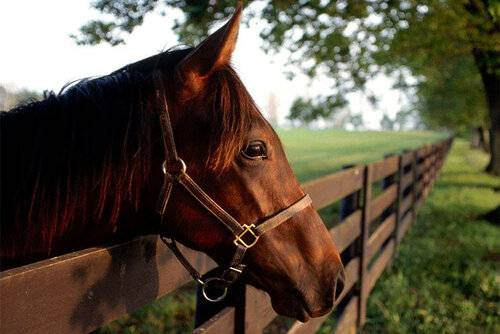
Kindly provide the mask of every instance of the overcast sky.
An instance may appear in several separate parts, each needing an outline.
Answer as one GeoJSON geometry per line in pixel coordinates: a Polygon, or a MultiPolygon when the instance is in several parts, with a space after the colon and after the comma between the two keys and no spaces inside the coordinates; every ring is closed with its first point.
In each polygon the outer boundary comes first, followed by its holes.
{"type": "MultiPolygon", "coordinates": [[[[127,64],[141,59],[178,44],[177,39],[171,29],[173,17],[181,13],[174,11],[167,12],[166,18],[154,13],[147,16],[143,24],[126,38],[126,45],[112,47],[106,44],[94,46],[79,46],[68,36],[72,33],[77,33],[79,27],[91,19],[97,18],[100,14],[90,9],[90,0],[47,0],[43,1],[15,0],[10,1],[2,0],[0,4],[0,84],[8,85],[13,88],[27,88],[39,91],[48,90],[59,91],[62,86],[68,82],[82,78],[107,74],[127,64]]],[[[328,86],[317,79],[311,87],[307,79],[300,76],[291,81],[287,80],[284,74],[285,53],[272,57],[267,55],[261,50],[258,26],[246,27],[242,25],[233,60],[235,66],[243,81],[261,109],[265,112],[271,92],[275,94],[279,101],[279,117],[282,121],[288,113],[291,104],[297,96],[311,95],[328,90],[328,86]]],[[[391,82],[384,77],[370,83],[371,89],[382,99],[378,110],[374,110],[362,97],[354,95],[349,98],[351,112],[362,113],[366,126],[373,129],[378,128],[383,111],[392,116],[400,109],[400,94],[390,89],[391,82]]]]}

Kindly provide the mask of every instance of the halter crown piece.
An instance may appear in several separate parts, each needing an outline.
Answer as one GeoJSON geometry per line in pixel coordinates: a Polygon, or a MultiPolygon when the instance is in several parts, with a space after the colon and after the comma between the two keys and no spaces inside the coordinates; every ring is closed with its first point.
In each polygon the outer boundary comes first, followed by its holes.
{"type": "Polygon", "coordinates": [[[211,277],[207,279],[203,279],[201,274],[196,270],[182,254],[177,246],[175,239],[166,235],[163,229],[160,233],[161,240],[169,247],[181,263],[190,274],[202,287],[203,296],[210,302],[217,302],[224,299],[230,286],[239,278],[246,266],[242,263],[247,250],[256,244],[260,236],[278,226],[313,203],[308,194],[295,203],[277,213],[270,218],[258,225],[254,224],[241,224],[221,207],[188,175],[186,164],[177,154],[172,128],[169,116],[168,107],[164,92],[161,74],[157,73],[154,76],[157,96],[165,110],[159,114],[165,152],[165,160],[161,168],[165,176],[158,207],[158,211],[163,219],[171,192],[174,185],[181,185],[213,216],[231,231],[235,238],[233,242],[235,246],[235,252],[230,263],[219,277],[211,277]]]}

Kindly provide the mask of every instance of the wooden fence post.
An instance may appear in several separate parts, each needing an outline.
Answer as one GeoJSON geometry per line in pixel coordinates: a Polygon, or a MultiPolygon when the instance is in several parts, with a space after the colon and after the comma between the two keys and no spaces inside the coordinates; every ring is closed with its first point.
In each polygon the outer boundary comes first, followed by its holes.
{"type": "MultiPolygon", "coordinates": [[[[382,179],[382,191],[383,191],[390,187],[395,181],[395,174],[391,174],[382,179]]],[[[380,222],[383,222],[393,211],[396,205],[392,204],[391,204],[384,210],[380,217],[380,222]]],[[[389,153],[391,154],[385,154],[383,159],[387,159],[392,157],[396,155],[393,153],[389,153]]]]}
{"type": "MultiPolygon", "coordinates": [[[[345,197],[341,200],[339,214],[339,219],[341,223],[345,219],[360,207],[361,190],[358,190],[345,197]]],[[[355,244],[357,243],[353,243],[343,252],[347,254],[347,259],[344,258],[343,261],[349,261],[353,258],[357,256],[357,251],[362,246],[355,244]]],[[[348,169],[353,167],[356,165],[345,165],[341,168],[348,169]]]]}
{"type": "Polygon", "coordinates": [[[402,186],[402,179],[404,175],[403,156],[404,153],[401,153],[398,157],[397,185],[397,197],[395,209],[396,217],[396,222],[392,237],[394,241],[394,248],[393,259],[396,255],[399,244],[398,239],[399,229],[401,221],[401,203],[403,199],[403,192],[404,190],[402,186]]]}
{"type": "Polygon", "coordinates": [[[367,283],[367,272],[368,260],[366,255],[367,253],[367,247],[369,235],[370,219],[370,211],[372,191],[372,185],[373,165],[369,163],[366,167],[364,175],[363,194],[363,210],[361,226],[361,236],[360,259],[359,290],[358,321],[358,327],[361,328],[364,324],[366,320],[366,311],[367,291],[366,287],[367,283]]]}
{"type": "Polygon", "coordinates": [[[412,160],[411,165],[413,175],[412,190],[411,188],[412,194],[412,206],[411,204],[412,223],[415,221],[416,217],[416,210],[415,205],[417,201],[417,196],[418,196],[417,192],[418,180],[417,168],[419,164],[418,163],[418,149],[417,149],[413,151],[413,156],[412,160]]]}
{"type": "Polygon", "coordinates": [[[227,307],[234,307],[235,310],[234,315],[234,334],[244,334],[245,330],[245,306],[246,286],[240,282],[237,282],[231,286],[225,299],[219,302],[209,302],[203,297],[201,285],[198,284],[196,298],[196,309],[194,321],[194,327],[197,328],[213,317],[227,307]]]}

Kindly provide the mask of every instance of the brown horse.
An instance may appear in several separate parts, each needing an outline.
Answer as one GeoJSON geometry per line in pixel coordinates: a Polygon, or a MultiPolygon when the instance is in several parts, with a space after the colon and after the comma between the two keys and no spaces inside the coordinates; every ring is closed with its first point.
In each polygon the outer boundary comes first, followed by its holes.
{"type": "MultiPolygon", "coordinates": [[[[227,265],[235,251],[234,236],[182,187],[174,187],[167,205],[162,223],[156,207],[164,181],[162,170],[165,154],[159,115],[168,111],[178,154],[186,162],[189,174],[208,195],[241,224],[259,224],[301,199],[305,195],[294,176],[277,135],[264,119],[229,63],[236,41],[241,13],[239,7],[231,20],[197,47],[168,51],[127,66],[107,76],[78,83],[59,95],[50,94],[45,100],[20,107],[1,115],[2,208],[1,265],[6,269],[85,247],[149,233],[165,233],[192,248],[206,253],[222,265],[227,265]],[[158,87],[162,87],[166,105],[159,102],[158,87]],[[162,85],[156,85],[159,72],[162,85]]],[[[243,281],[269,292],[275,310],[280,314],[293,317],[303,321],[329,312],[343,285],[342,266],[338,251],[317,212],[309,205],[263,236],[244,256],[246,269],[243,281]]]]}

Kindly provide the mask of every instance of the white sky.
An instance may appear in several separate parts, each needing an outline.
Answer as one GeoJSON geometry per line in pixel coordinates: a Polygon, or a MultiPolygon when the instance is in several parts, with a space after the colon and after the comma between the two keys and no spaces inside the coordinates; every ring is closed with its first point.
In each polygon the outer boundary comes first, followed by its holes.
{"type": "MultiPolygon", "coordinates": [[[[47,0],[43,1],[27,0],[1,0],[0,6],[0,83],[16,88],[27,88],[39,91],[48,90],[59,91],[65,83],[81,78],[107,74],[125,65],[152,55],[179,43],[171,29],[173,18],[178,12],[168,12],[165,17],[155,14],[148,15],[142,25],[126,38],[126,44],[114,47],[104,44],[93,46],[79,46],[68,36],[72,33],[77,33],[80,26],[100,15],[91,9],[89,0],[47,0]]],[[[236,49],[233,58],[233,62],[244,83],[264,113],[271,93],[275,94],[279,101],[279,119],[284,120],[294,99],[299,96],[314,95],[328,90],[327,86],[318,80],[310,87],[306,78],[298,76],[292,81],[285,79],[284,71],[285,53],[273,57],[265,54],[260,48],[259,29],[254,26],[249,28],[242,24],[236,49]]],[[[391,89],[391,79],[379,78],[368,85],[381,100],[379,110],[375,110],[359,95],[349,96],[351,112],[362,113],[366,128],[376,129],[384,111],[393,117],[399,110],[401,103],[399,94],[391,89]]]]}

